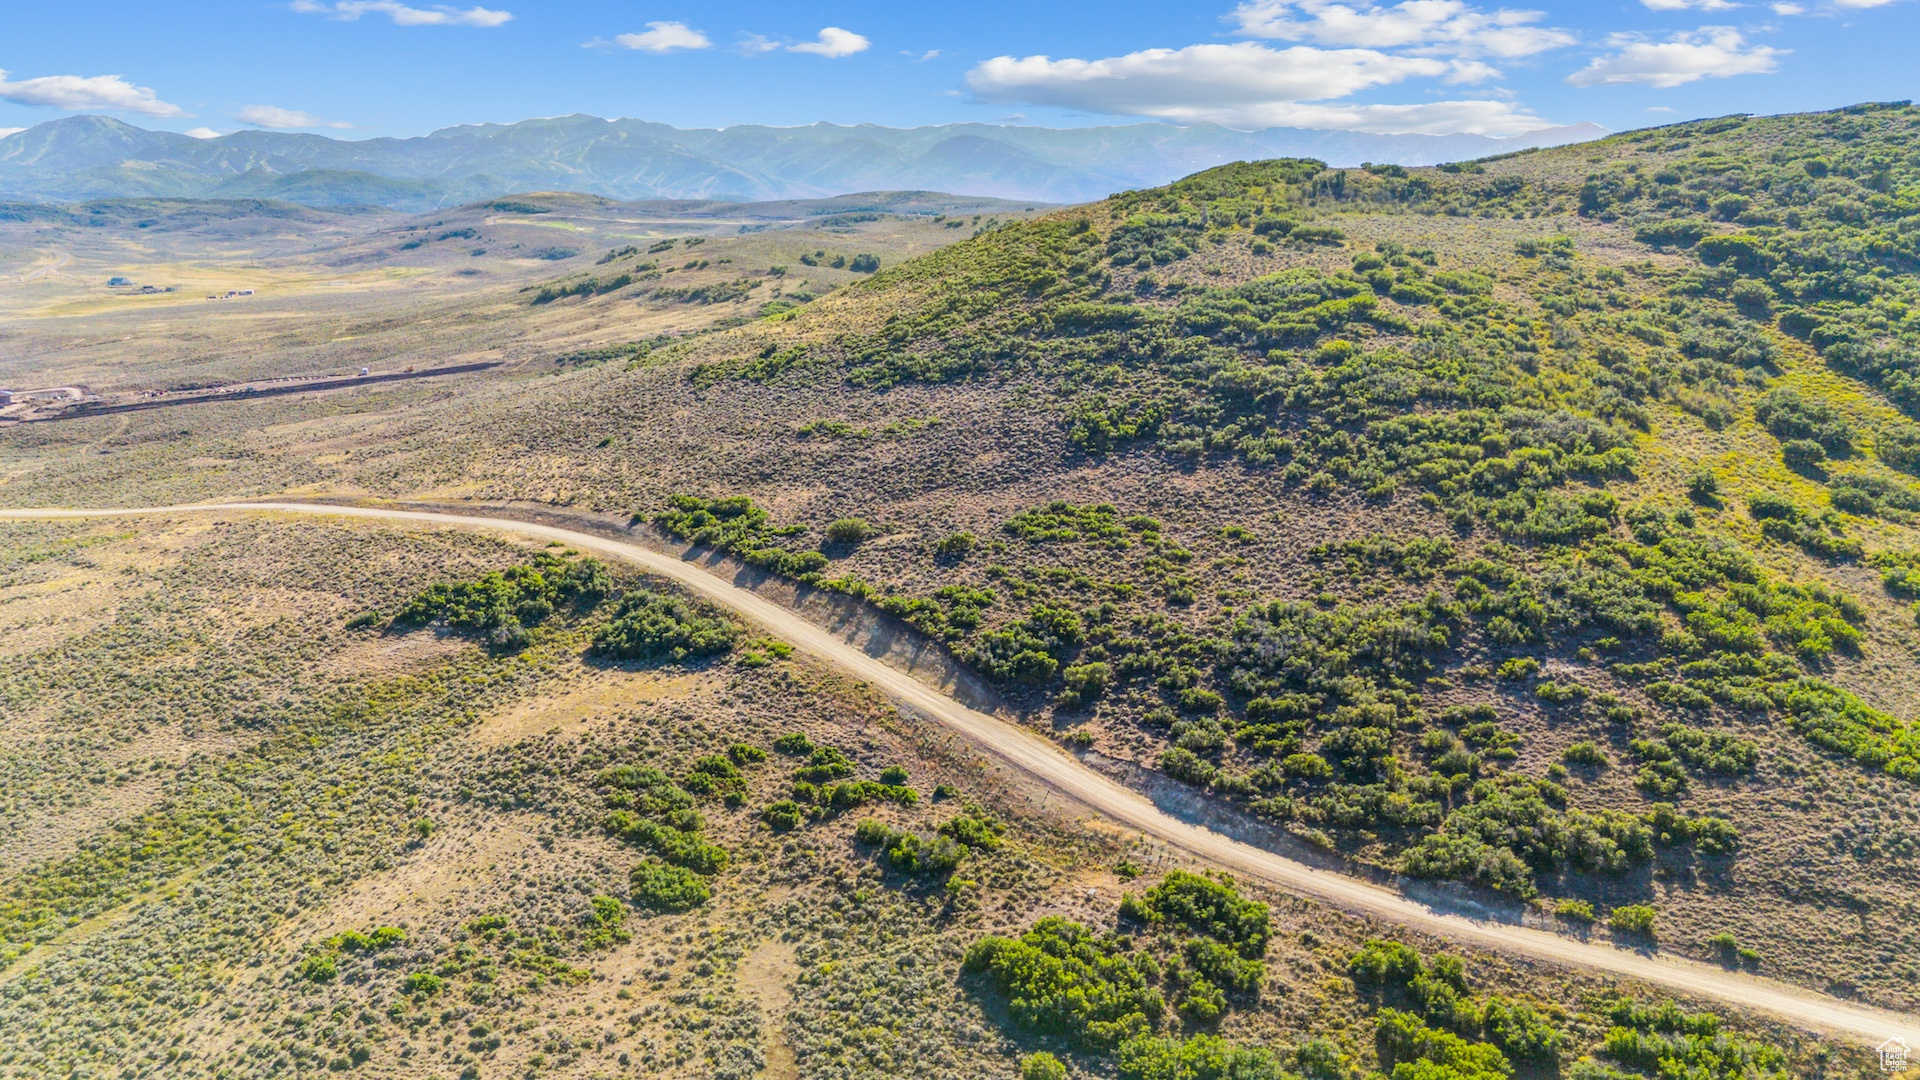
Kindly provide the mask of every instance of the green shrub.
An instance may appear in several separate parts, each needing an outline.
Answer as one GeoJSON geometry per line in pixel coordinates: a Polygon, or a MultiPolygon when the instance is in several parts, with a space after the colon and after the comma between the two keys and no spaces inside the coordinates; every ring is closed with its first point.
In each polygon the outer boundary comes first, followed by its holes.
{"type": "Polygon", "coordinates": [[[1418,953],[1410,947],[1398,942],[1370,939],[1349,960],[1349,971],[1357,983],[1384,985],[1388,983],[1405,984],[1424,974],[1424,964],[1418,953]]]}
{"type": "Polygon", "coordinates": [[[1204,787],[1213,781],[1218,771],[1217,766],[1201,758],[1186,748],[1175,746],[1163,752],[1158,761],[1160,768],[1170,776],[1183,782],[1204,787]]]}
{"type": "Polygon", "coordinates": [[[638,588],[623,596],[611,620],[594,635],[592,652],[624,660],[679,661],[694,657],[718,655],[730,651],[741,634],[737,626],[723,616],[702,614],[684,600],[638,588]]]}
{"type": "Polygon", "coordinates": [[[958,532],[947,536],[936,542],[934,549],[936,556],[945,560],[957,561],[965,559],[976,547],[978,540],[973,534],[966,532],[958,532]]]}
{"type": "Polygon", "coordinates": [[[966,953],[964,971],[985,975],[1008,1000],[1009,1017],[1016,1026],[1034,1033],[1060,1035],[1077,1044],[1097,1048],[1114,1046],[1129,1038],[1150,1032],[1165,1010],[1164,996],[1151,982],[1160,970],[1150,957],[1132,952],[1127,942],[1112,935],[1098,935],[1083,925],[1057,917],[1047,917],[1018,939],[990,936],[978,942],[966,953]]]}
{"type": "Polygon", "coordinates": [[[600,925],[618,927],[624,920],[627,913],[626,906],[616,897],[596,894],[590,901],[591,919],[600,925]]]}
{"type": "Polygon", "coordinates": [[[1024,1056],[1020,1061],[1020,1080],[1067,1080],[1068,1074],[1066,1066],[1054,1055],[1044,1051],[1024,1056]]]}
{"type": "Polygon", "coordinates": [[[711,897],[710,887],[701,876],[688,869],[665,862],[650,860],[635,867],[631,873],[632,899],[635,906],[641,909],[667,913],[683,912],[705,904],[711,897]]]}
{"type": "Polygon", "coordinates": [[[1076,708],[1097,700],[1104,692],[1112,680],[1112,669],[1104,661],[1067,665],[1061,672],[1064,687],[1056,700],[1064,708],[1076,708]]]}
{"type": "Polygon", "coordinates": [[[721,796],[736,804],[747,792],[747,782],[729,756],[707,755],[695,761],[690,772],[681,782],[681,786],[695,796],[721,796]]]}
{"type": "Polygon", "coordinates": [[[606,826],[608,831],[629,842],[651,851],[667,862],[696,873],[709,876],[721,872],[729,864],[730,856],[725,849],[704,840],[697,834],[700,827],[698,815],[690,811],[670,816],[679,826],[639,817],[629,811],[617,810],[608,815],[606,826]]]}
{"type": "Polygon", "coordinates": [[[529,563],[486,574],[473,581],[437,584],[415,596],[392,619],[397,626],[411,626],[440,621],[453,630],[479,634],[492,646],[510,651],[523,647],[531,639],[527,628],[537,626],[563,606],[581,613],[597,605],[613,586],[605,567],[592,558],[570,561],[541,553],[529,563]]]}
{"type": "Polygon", "coordinates": [[[1173,870],[1158,884],[1137,899],[1130,894],[1123,898],[1121,913],[1128,918],[1157,925],[1173,925],[1204,934],[1233,947],[1250,959],[1264,954],[1270,933],[1270,911],[1266,904],[1241,898],[1229,877],[1218,881],[1182,870],[1173,870]]]}
{"type": "Polygon", "coordinates": [[[1570,745],[1563,753],[1563,760],[1569,764],[1593,766],[1602,766],[1608,764],[1608,759],[1604,751],[1595,743],[1589,740],[1583,740],[1570,745]]]}
{"type": "Polygon", "coordinates": [[[1201,1034],[1185,1039],[1145,1036],[1128,1040],[1119,1048],[1119,1074],[1122,1080],[1285,1080],[1279,1061],[1269,1049],[1235,1044],[1216,1036],[1201,1034]]]}
{"type": "Polygon", "coordinates": [[[993,681],[1015,683],[1041,683],[1052,677],[1069,650],[1084,639],[1084,625],[1079,615],[1061,605],[1042,603],[1031,608],[1025,619],[980,636],[964,659],[993,681]]]}
{"type": "Polygon", "coordinates": [[[1608,926],[1616,931],[1650,937],[1654,935],[1657,912],[1651,905],[1635,904],[1616,907],[1608,914],[1608,926]]]}
{"type": "Polygon", "coordinates": [[[808,579],[829,565],[830,560],[818,551],[792,551],[780,546],[779,540],[805,532],[804,526],[775,527],[769,520],[768,513],[743,495],[709,500],[678,494],[667,497],[668,508],[653,516],[654,523],[667,534],[695,544],[712,546],[779,575],[808,579]]]}
{"type": "Polygon", "coordinates": [[[1793,389],[1783,387],[1768,392],[1755,405],[1755,419],[1771,433],[1783,440],[1809,440],[1834,453],[1845,453],[1849,448],[1853,433],[1852,426],[1839,410],[1828,404],[1807,399],[1793,389]]]}
{"type": "Polygon", "coordinates": [[[985,812],[976,807],[970,807],[969,812],[947,820],[937,827],[937,833],[965,846],[979,850],[990,851],[1000,847],[1007,828],[1004,824],[985,816],[985,812]]]}
{"type": "Polygon", "coordinates": [[[1815,470],[1825,463],[1827,456],[1826,449],[1818,442],[1808,439],[1791,439],[1782,443],[1781,451],[1784,463],[1791,468],[1801,471],[1815,470]]]}
{"type": "Polygon", "coordinates": [[[1418,1016],[1395,1009],[1383,1009],[1376,1015],[1376,1035],[1384,1063],[1393,1062],[1395,1080],[1506,1080],[1512,1072],[1512,1065],[1498,1048],[1489,1044],[1469,1041],[1452,1032],[1431,1028],[1418,1016]]]}
{"type": "Polygon", "coordinates": [[[1576,899],[1567,899],[1557,903],[1554,908],[1554,913],[1559,917],[1570,922],[1590,924],[1598,919],[1593,905],[1588,901],[1576,899]]]}
{"type": "Polygon", "coordinates": [[[820,746],[813,749],[804,764],[794,774],[797,780],[809,783],[818,784],[854,775],[857,770],[856,763],[845,752],[833,747],[820,746]]]}
{"type": "Polygon", "coordinates": [[[762,818],[775,832],[786,832],[798,827],[803,823],[805,812],[799,804],[789,799],[782,799],[768,805],[762,812],[762,818]]]}
{"type": "Polygon", "coordinates": [[[879,530],[861,518],[848,517],[834,520],[825,528],[825,536],[829,542],[839,544],[858,544],[879,534],[879,530]]]}
{"type": "MultiPolygon", "coordinates": [[[[1721,1032],[1719,1017],[1711,1013],[1685,1014],[1671,1001],[1645,1007],[1623,997],[1605,1011],[1615,1026],[1608,1032],[1598,1052],[1636,1072],[1665,1076],[1701,1077],[1705,1080],[1787,1080],[1788,1057],[1779,1048],[1721,1032]]],[[[1614,1076],[1630,1075],[1608,1070],[1605,1074],[1576,1070],[1573,1075],[1580,1080],[1593,1076],[1610,1080],[1614,1076]]]]}
{"type": "MultiPolygon", "coordinates": [[[[1225,992],[1243,996],[1255,993],[1264,979],[1265,967],[1261,960],[1242,958],[1236,950],[1221,942],[1203,939],[1189,939],[1184,946],[1184,958],[1189,969],[1214,986],[1225,992]]],[[[1223,998],[1216,1014],[1225,1007],[1223,998]]]]}
{"type": "Polygon", "coordinates": [[[1562,1034],[1528,1002],[1509,1002],[1500,996],[1491,996],[1486,1002],[1482,1010],[1488,1041],[1515,1060],[1540,1063],[1552,1062],[1556,1057],[1562,1040],[1562,1034]]]}

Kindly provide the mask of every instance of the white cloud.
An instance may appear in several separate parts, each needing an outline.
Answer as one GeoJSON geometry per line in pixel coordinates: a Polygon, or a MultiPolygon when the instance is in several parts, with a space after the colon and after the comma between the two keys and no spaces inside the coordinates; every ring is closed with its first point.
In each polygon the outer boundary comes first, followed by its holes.
{"type": "Polygon", "coordinates": [[[343,129],[352,128],[350,123],[323,120],[309,113],[268,105],[249,105],[239,109],[233,117],[243,123],[263,128],[291,130],[321,128],[343,129]]]}
{"type": "Polygon", "coordinates": [[[822,29],[815,41],[792,44],[786,47],[789,52],[812,54],[832,59],[848,56],[867,50],[871,43],[865,36],[840,28],[830,26],[822,29]]]}
{"type": "Polygon", "coordinates": [[[1738,8],[1744,5],[1731,0],[1640,0],[1647,9],[1658,11],[1682,11],[1686,10],[1721,11],[1738,8]]]}
{"type": "Polygon", "coordinates": [[[1279,50],[1251,42],[1228,45],[1206,44],[1177,49],[1151,49],[1102,60],[998,57],[984,62],[967,75],[968,86],[983,98],[1000,101],[1018,100],[1100,111],[1155,115],[1168,108],[1241,107],[1275,101],[1295,101],[1334,98],[1418,76],[1437,77],[1449,73],[1449,65],[1437,59],[1399,56],[1363,49],[1325,50],[1302,46],[1279,50]]]}
{"type": "MultiPolygon", "coordinates": [[[[1767,5],[1773,14],[1783,16],[1797,16],[1811,14],[1831,16],[1842,12],[1868,10],[1889,6],[1901,0],[1826,0],[1821,4],[1815,5],[1787,0],[1782,0],[1767,5]]],[[[1726,3],[1726,7],[1741,6],[1726,3]]]]}
{"type": "Polygon", "coordinates": [[[1738,29],[1710,26],[1695,31],[1678,33],[1659,44],[1617,34],[1610,42],[1620,51],[1593,60],[1589,66],[1567,77],[1567,83],[1577,86],[1640,84],[1669,89],[1704,78],[1724,78],[1738,75],[1769,73],[1777,69],[1778,58],[1791,51],[1748,44],[1738,29]]]}
{"type": "Polygon", "coordinates": [[[182,133],[187,136],[198,139],[211,139],[219,137],[223,134],[206,126],[198,126],[182,133]]]}
{"type": "Polygon", "coordinates": [[[0,98],[17,104],[48,107],[72,111],[97,110],[128,112],[147,116],[169,118],[190,115],[178,106],[160,100],[153,89],[134,85],[117,75],[87,77],[67,75],[42,77],[13,82],[7,81],[7,72],[0,68],[0,98]]]}
{"type": "Polygon", "coordinates": [[[1146,50],[1103,60],[998,57],[980,64],[966,75],[967,86],[980,98],[992,102],[1032,104],[1188,122],[1212,122],[1243,129],[1282,126],[1353,129],[1385,133],[1471,132],[1500,135],[1540,129],[1548,124],[1505,101],[1449,101],[1412,105],[1311,104],[1418,77],[1441,78],[1462,73],[1456,64],[1429,57],[1395,55],[1367,49],[1325,50],[1302,45],[1280,50],[1255,42],[1146,50]]]}
{"type": "Polygon", "coordinates": [[[1408,0],[1387,6],[1366,0],[1346,4],[1337,0],[1245,0],[1227,17],[1243,35],[1335,46],[1407,49],[1416,53],[1480,55],[1507,57],[1526,56],[1574,44],[1578,38],[1568,30],[1532,25],[1546,17],[1542,11],[1512,9],[1484,10],[1457,0],[1408,0]]]}
{"type": "Polygon", "coordinates": [[[430,9],[415,8],[392,0],[343,0],[330,4],[313,0],[293,0],[292,11],[309,14],[322,14],[341,21],[355,21],[367,14],[387,15],[395,25],[408,26],[449,25],[480,27],[498,27],[514,18],[510,12],[476,6],[464,9],[439,4],[430,9]]]}
{"type": "Polygon", "coordinates": [[[1387,134],[1479,134],[1497,138],[1537,131],[1552,125],[1511,102],[1491,100],[1455,100],[1416,104],[1359,105],[1355,104],[1271,104],[1249,114],[1249,119],[1261,120],[1261,126],[1345,130],[1387,134]]]}
{"type": "Polygon", "coordinates": [[[711,48],[712,42],[704,32],[688,27],[685,23],[674,21],[653,21],[646,24],[648,28],[647,32],[622,34],[615,37],[615,44],[628,49],[662,54],[678,50],[694,50],[711,48]]]}
{"type": "Polygon", "coordinates": [[[1450,63],[1451,72],[1443,79],[1447,84],[1454,85],[1479,83],[1500,78],[1502,73],[1497,69],[1480,61],[1468,60],[1457,60],[1450,63]]]}
{"type": "Polygon", "coordinates": [[[25,130],[25,128],[0,128],[0,139],[2,139],[25,130]]]}

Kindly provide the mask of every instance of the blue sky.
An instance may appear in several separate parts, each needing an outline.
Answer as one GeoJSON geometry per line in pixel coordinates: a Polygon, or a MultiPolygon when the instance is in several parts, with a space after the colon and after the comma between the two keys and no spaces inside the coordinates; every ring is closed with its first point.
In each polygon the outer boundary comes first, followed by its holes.
{"type": "Polygon", "coordinates": [[[417,135],[445,126],[582,112],[695,126],[872,122],[900,127],[962,120],[1070,126],[1143,120],[1498,135],[1588,120],[1616,130],[1705,115],[1794,111],[1917,96],[1911,51],[1920,40],[1920,0],[1635,0],[1482,4],[1458,0],[1194,0],[778,3],[603,0],[501,0],[442,6],[418,0],[296,0],[175,4],[102,0],[84,8],[15,0],[0,25],[0,132],[79,112],[106,112],[143,126],[202,134],[259,126],[353,138],[417,135]]]}

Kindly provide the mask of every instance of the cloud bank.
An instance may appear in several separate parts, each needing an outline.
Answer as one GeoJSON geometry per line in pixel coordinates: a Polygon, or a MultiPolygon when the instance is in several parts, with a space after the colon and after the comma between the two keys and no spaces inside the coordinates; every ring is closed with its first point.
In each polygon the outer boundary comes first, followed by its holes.
{"type": "Polygon", "coordinates": [[[1549,126],[1507,100],[1444,101],[1415,104],[1353,104],[1328,102],[1366,90],[1418,78],[1476,82],[1493,72],[1484,65],[1365,49],[1274,48],[1254,41],[1147,50],[1099,60],[997,57],[970,70],[965,82],[976,97],[989,102],[1035,104],[1116,115],[1144,116],[1183,122],[1211,122],[1242,129],[1280,126],[1349,129],[1391,134],[1468,132],[1505,136],[1549,126]]]}
{"type": "Polygon", "coordinates": [[[13,82],[8,80],[6,71],[0,68],[0,99],[24,105],[46,107],[72,111],[102,110],[124,112],[159,118],[175,118],[190,115],[179,106],[160,100],[154,89],[133,85],[117,74],[88,77],[68,75],[48,76],[13,82]]]}
{"type": "Polygon", "coordinates": [[[463,26],[488,28],[501,26],[515,18],[511,13],[477,6],[465,9],[449,6],[437,5],[430,9],[415,8],[392,0],[340,0],[331,4],[310,0],[294,0],[291,9],[299,13],[325,15],[340,21],[355,21],[368,14],[385,15],[395,24],[402,26],[463,26]]]}
{"type": "Polygon", "coordinates": [[[1611,41],[1620,51],[1594,59],[1587,67],[1568,76],[1567,83],[1580,87],[1639,84],[1660,88],[1672,88],[1704,78],[1726,78],[1739,75],[1771,73],[1778,68],[1778,58],[1791,51],[1748,44],[1742,34],[1734,28],[1708,26],[1695,31],[1677,33],[1660,43],[1646,41],[1630,35],[1616,35],[1611,41]]]}
{"type": "Polygon", "coordinates": [[[285,130],[312,129],[316,128],[347,129],[353,127],[349,123],[324,120],[307,112],[268,105],[247,105],[235,112],[234,118],[243,123],[258,127],[285,130]]]}
{"type": "Polygon", "coordinates": [[[1532,25],[1547,17],[1542,11],[1505,9],[1488,12],[1457,0],[1408,0],[1399,4],[1344,3],[1333,0],[1246,0],[1227,17],[1241,35],[1348,47],[1408,49],[1429,55],[1476,55],[1509,58],[1528,56],[1574,44],[1578,38],[1569,31],[1532,25]]]}

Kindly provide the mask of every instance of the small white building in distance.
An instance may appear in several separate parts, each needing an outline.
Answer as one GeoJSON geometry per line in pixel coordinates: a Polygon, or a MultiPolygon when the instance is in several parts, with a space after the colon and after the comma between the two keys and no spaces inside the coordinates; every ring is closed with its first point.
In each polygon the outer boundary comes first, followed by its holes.
{"type": "Polygon", "coordinates": [[[0,407],[4,407],[12,405],[14,400],[14,393],[10,390],[0,389],[0,407]]]}

